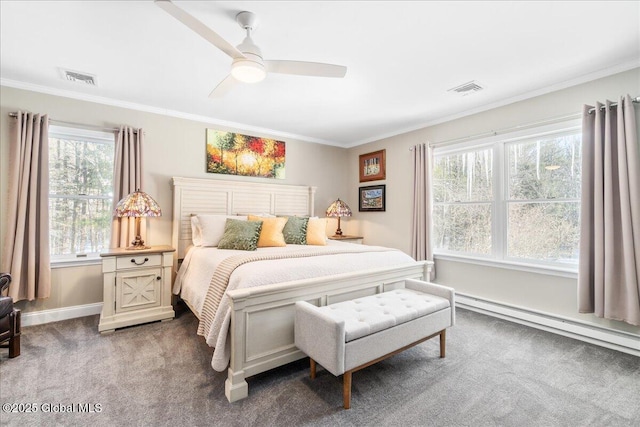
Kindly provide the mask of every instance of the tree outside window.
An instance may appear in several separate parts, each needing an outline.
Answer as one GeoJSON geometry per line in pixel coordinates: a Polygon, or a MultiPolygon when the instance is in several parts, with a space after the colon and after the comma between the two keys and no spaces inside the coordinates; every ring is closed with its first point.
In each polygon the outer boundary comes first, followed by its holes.
{"type": "Polygon", "coordinates": [[[62,128],[56,128],[50,132],[49,145],[49,162],[50,184],[49,204],[50,244],[51,256],[54,260],[78,255],[95,254],[107,249],[109,245],[112,215],[114,144],[114,135],[99,132],[62,128]]]}
{"type": "Polygon", "coordinates": [[[484,148],[474,147],[471,142],[461,149],[436,150],[433,173],[433,242],[436,253],[449,253],[470,256],[482,256],[506,261],[529,262],[552,265],[577,265],[579,238],[579,219],[581,164],[581,137],[579,129],[565,127],[565,131],[561,129],[535,136],[535,130],[530,131],[530,136],[524,135],[509,141],[496,140],[489,145],[484,141],[484,148]]]}

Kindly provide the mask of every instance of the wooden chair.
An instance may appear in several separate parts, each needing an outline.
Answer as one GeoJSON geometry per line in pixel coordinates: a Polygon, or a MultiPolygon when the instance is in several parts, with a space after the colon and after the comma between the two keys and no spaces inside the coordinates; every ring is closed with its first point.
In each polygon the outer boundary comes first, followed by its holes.
{"type": "Polygon", "coordinates": [[[2,348],[9,347],[9,358],[13,358],[20,355],[21,311],[14,307],[12,298],[8,296],[2,296],[8,288],[11,281],[11,275],[7,273],[0,273],[0,343],[2,348]]]}

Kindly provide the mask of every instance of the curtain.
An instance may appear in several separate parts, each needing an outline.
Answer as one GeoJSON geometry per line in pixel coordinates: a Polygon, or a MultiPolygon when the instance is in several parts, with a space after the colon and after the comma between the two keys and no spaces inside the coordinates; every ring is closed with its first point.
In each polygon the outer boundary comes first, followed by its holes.
{"type": "Polygon", "coordinates": [[[604,106],[598,102],[593,113],[588,113],[592,106],[585,106],[583,114],[582,157],[581,234],[579,259],[578,298],[579,312],[584,313],[593,313],[597,316],[626,322],[635,325],[640,325],[640,153],[634,107],[628,94],[614,108],[608,100],[604,106]]]}
{"type": "MultiPolygon", "coordinates": [[[[143,171],[142,152],[144,137],[144,132],[140,129],[135,130],[129,127],[121,127],[116,135],[115,144],[114,171],[114,189],[113,210],[119,201],[129,194],[139,189],[143,189],[142,180],[143,171]]],[[[113,216],[110,248],[123,248],[130,246],[136,235],[135,231],[135,218],[129,217],[118,218],[113,216]]],[[[141,224],[142,239],[146,241],[146,229],[143,217],[141,224]]]]}
{"type": "MultiPolygon", "coordinates": [[[[433,260],[431,242],[431,188],[430,184],[432,164],[431,163],[431,149],[425,144],[419,144],[412,147],[413,159],[414,180],[413,187],[413,212],[411,232],[411,256],[417,260],[433,260]]],[[[433,270],[431,275],[433,279],[433,270]]]]}
{"type": "Polygon", "coordinates": [[[49,203],[48,128],[49,120],[47,115],[18,112],[16,119],[11,119],[8,190],[8,198],[6,206],[7,218],[7,229],[4,241],[2,264],[2,271],[11,273],[12,279],[8,294],[16,301],[27,299],[31,301],[37,298],[46,298],[50,296],[51,280],[49,237],[49,222],[48,207],[49,203]]]}

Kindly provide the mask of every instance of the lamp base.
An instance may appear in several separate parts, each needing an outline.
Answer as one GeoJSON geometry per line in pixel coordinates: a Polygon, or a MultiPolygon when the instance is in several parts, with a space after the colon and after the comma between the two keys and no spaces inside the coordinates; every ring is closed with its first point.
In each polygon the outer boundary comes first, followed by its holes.
{"type": "Polygon", "coordinates": [[[150,249],[151,247],[145,245],[143,240],[142,240],[140,235],[137,235],[134,241],[131,242],[131,246],[127,247],[126,250],[139,250],[150,249]]]}

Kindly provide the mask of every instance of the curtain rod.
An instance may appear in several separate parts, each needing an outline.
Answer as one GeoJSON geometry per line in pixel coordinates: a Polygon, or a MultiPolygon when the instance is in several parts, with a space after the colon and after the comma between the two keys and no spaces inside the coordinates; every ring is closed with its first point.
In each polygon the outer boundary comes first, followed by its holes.
{"type": "Polygon", "coordinates": [[[529,123],[496,130],[493,130],[477,134],[439,142],[431,143],[427,144],[431,147],[436,147],[444,145],[447,145],[468,140],[498,135],[504,133],[512,132],[518,130],[522,130],[543,125],[552,124],[568,120],[580,118],[583,115],[580,113],[576,113],[574,114],[551,118],[529,123]]]}
{"type": "MultiPolygon", "coordinates": [[[[497,130],[489,131],[482,133],[463,137],[439,142],[429,143],[429,147],[434,147],[451,144],[464,141],[466,140],[480,138],[490,136],[495,136],[499,134],[510,132],[517,130],[522,130],[533,127],[542,125],[551,124],[567,120],[576,119],[582,117],[582,112],[569,115],[547,119],[526,124],[514,126],[497,130]]],[[[640,96],[632,98],[632,103],[636,104],[640,103],[640,96]]],[[[596,108],[592,108],[587,112],[590,114],[594,112],[596,108]]],[[[610,103],[611,107],[617,106],[617,103],[610,103]]],[[[602,110],[606,109],[606,106],[602,106],[602,110]]],[[[413,147],[408,150],[412,151],[413,147]]]]}
{"type": "MultiPolygon", "coordinates": [[[[119,131],[119,128],[114,128],[102,127],[93,125],[89,125],[80,123],[70,122],[52,119],[49,120],[53,124],[70,126],[102,131],[106,132],[110,132],[114,133],[119,131]]],[[[17,118],[17,112],[13,112],[8,115],[13,118],[17,118]]],[[[134,129],[133,132],[138,133],[138,129],[134,129]]]]}
{"type": "MultiPolygon", "coordinates": [[[[634,103],[640,103],[640,96],[638,96],[634,98],[631,98],[633,104],[634,103]]],[[[596,107],[589,109],[588,113],[591,114],[596,111],[596,107]]],[[[619,104],[616,102],[614,102],[610,104],[610,107],[615,107],[619,104]]],[[[606,106],[602,106],[601,108],[601,112],[602,111],[606,110],[606,106]]]]}

